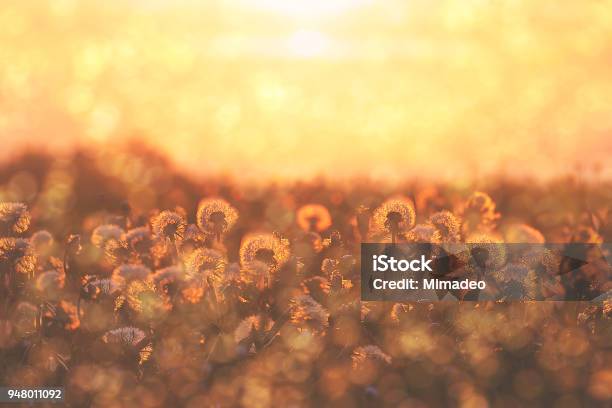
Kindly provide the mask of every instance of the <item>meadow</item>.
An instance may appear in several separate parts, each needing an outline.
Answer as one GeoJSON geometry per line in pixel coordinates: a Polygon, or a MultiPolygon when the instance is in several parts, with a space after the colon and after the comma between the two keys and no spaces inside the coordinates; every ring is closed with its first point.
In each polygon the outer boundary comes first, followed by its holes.
{"type": "MultiPolygon", "coordinates": [[[[422,183],[412,180],[386,185],[362,179],[342,184],[322,179],[288,183],[242,183],[227,178],[202,179],[176,170],[162,155],[139,145],[124,150],[98,151],[84,149],[63,157],[40,153],[25,153],[0,167],[0,383],[9,386],[65,386],[67,406],[131,407],[182,406],[301,406],[486,407],[545,406],[568,407],[605,406],[612,400],[612,303],[607,295],[594,302],[536,302],[529,296],[513,302],[466,301],[454,293],[454,301],[405,303],[359,301],[359,246],[361,242],[467,242],[477,236],[500,242],[612,242],[611,183],[578,174],[547,182],[525,182],[499,176],[471,183],[422,183]]],[[[598,283],[603,292],[611,290],[609,277],[598,283]]]]}

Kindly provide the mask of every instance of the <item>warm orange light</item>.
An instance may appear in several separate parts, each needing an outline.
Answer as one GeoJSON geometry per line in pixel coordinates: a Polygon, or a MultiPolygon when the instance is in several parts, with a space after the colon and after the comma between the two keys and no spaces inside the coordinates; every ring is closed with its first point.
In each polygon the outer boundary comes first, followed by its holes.
{"type": "Polygon", "coordinates": [[[335,0],[215,0],[47,1],[32,7],[22,2],[8,2],[0,11],[0,83],[0,123],[1,157],[26,144],[38,147],[64,148],[79,144],[113,144],[135,133],[171,155],[178,164],[198,174],[229,173],[245,179],[310,177],[321,174],[337,177],[361,174],[387,179],[408,176],[463,179],[497,171],[546,177],[572,172],[577,164],[609,171],[612,88],[608,52],[612,47],[612,2],[564,2],[553,9],[541,2],[392,0],[363,1],[335,0]]]}
{"type": "Polygon", "coordinates": [[[373,0],[241,0],[241,5],[246,8],[258,9],[278,13],[296,19],[303,19],[336,16],[348,10],[357,8],[371,2],[373,0]]]}

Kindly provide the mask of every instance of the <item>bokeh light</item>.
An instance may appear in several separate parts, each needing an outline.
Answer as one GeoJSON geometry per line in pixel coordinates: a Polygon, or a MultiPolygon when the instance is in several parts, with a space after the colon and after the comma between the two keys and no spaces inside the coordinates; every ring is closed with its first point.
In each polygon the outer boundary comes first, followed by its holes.
{"type": "Polygon", "coordinates": [[[339,177],[363,174],[383,178],[417,174],[431,178],[470,177],[497,172],[546,178],[575,171],[576,166],[610,175],[609,167],[612,90],[608,62],[612,41],[612,8],[607,0],[569,3],[514,1],[314,1],[97,1],[52,0],[35,2],[13,2],[3,5],[0,15],[0,86],[3,107],[0,117],[3,158],[26,146],[63,150],[78,145],[113,143],[138,136],[169,153],[176,163],[199,174],[227,173],[246,178],[289,178],[322,175],[339,177]]]}

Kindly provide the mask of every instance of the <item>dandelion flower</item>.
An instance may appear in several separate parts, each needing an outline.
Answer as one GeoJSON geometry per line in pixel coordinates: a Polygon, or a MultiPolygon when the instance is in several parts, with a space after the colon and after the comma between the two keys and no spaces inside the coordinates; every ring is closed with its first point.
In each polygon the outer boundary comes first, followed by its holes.
{"type": "Polygon", "coordinates": [[[238,216],[237,210],[224,200],[219,198],[210,198],[201,200],[198,206],[196,218],[198,227],[205,233],[212,234],[219,240],[222,234],[228,231],[233,227],[237,220],[238,216]]]}
{"type": "Polygon", "coordinates": [[[507,298],[529,300],[536,300],[538,289],[537,275],[533,271],[528,269],[524,264],[518,263],[509,263],[502,269],[493,273],[492,276],[497,282],[501,289],[501,296],[507,298]]]}
{"type": "Polygon", "coordinates": [[[139,280],[135,280],[128,284],[125,292],[127,302],[131,309],[137,312],[142,313],[149,317],[154,317],[170,309],[170,304],[163,298],[160,295],[151,281],[139,280]]]}
{"type": "Polygon", "coordinates": [[[459,218],[449,211],[440,211],[431,215],[428,220],[428,223],[435,227],[439,233],[442,241],[445,242],[456,242],[460,240],[461,224],[459,218]]]}
{"type": "Polygon", "coordinates": [[[326,230],[332,225],[332,219],[328,210],[325,206],[318,204],[308,204],[299,208],[297,212],[297,222],[300,228],[307,232],[313,231],[314,232],[321,232],[326,230]]]}
{"type": "Polygon", "coordinates": [[[497,220],[500,216],[496,211],[496,204],[489,195],[483,192],[475,192],[467,200],[462,210],[463,222],[462,226],[464,234],[467,234],[477,232],[489,232],[495,228],[497,220]]]}
{"type": "Polygon", "coordinates": [[[25,204],[21,203],[4,202],[0,204],[0,233],[11,234],[19,234],[25,232],[28,228],[30,224],[30,215],[25,204]]]}
{"type": "Polygon", "coordinates": [[[316,334],[322,334],[327,328],[329,324],[329,314],[325,308],[310,296],[306,295],[298,295],[290,300],[290,319],[293,324],[302,329],[306,329],[316,334]]]}
{"type": "Polygon", "coordinates": [[[156,236],[175,242],[177,238],[182,238],[186,227],[186,222],[184,217],[176,212],[167,210],[165,210],[152,218],[151,222],[153,231],[156,236]]]}
{"type": "Polygon", "coordinates": [[[504,266],[506,262],[506,251],[502,240],[493,236],[486,234],[471,234],[466,240],[472,260],[480,267],[490,272],[493,272],[504,266]]]}
{"type": "Polygon", "coordinates": [[[127,242],[126,243],[123,239],[119,240],[112,239],[106,243],[104,248],[104,252],[107,257],[113,264],[117,264],[126,263],[130,260],[131,252],[127,242]]]}
{"type": "Polygon", "coordinates": [[[383,233],[391,233],[392,241],[395,244],[398,234],[408,231],[414,227],[416,219],[415,209],[412,201],[406,198],[393,198],[382,203],[374,212],[372,219],[373,224],[377,231],[383,233]]]}
{"type": "Polygon", "coordinates": [[[92,233],[91,240],[92,244],[97,247],[103,249],[105,248],[107,243],[112,240],[120,240],[121,236],[124,234],[124,230],[120,227],[116,225],[112,224],[104,224],[95,228],[92,233]]]}
{"type": "Polygon", "coordinates": [[[186,274],[189,279],[200,278],[207,282],[209,279],[216,283],[220,282],[223,277],[226,264],[226,259],[219,251],[207,248],[198,248],[189,255],[185,261],[186,274]]]}
{"type": "Polygon", "coordinates": [[[240,258],[242,267],[247,267],[252,261],[259,261],[268,265],[271,270],[277,270],[288,261],[290,253],[289,247],[289,243],[284,239],[279,238],[271,234],[249,234],[243,238],[240,248],[240,258]]]}
{"type": "Polygon", "coordinates": [[[548,249],[542,248],[544,249],[529,251],[521,257],[519,263],[527,267],[530,271],[534,271],[539,276],[553,276],[558,274],[559,272],[561,261],[561,257],[556,253],[548,249]]]}
{"type": "Polygon", "coordinates": [[[31,275],[34,271],[36,262],[36,257],[35,257],[29,240],[21,238],[0,238],[0,261],[12,267],[18,273],[31,275]]]}

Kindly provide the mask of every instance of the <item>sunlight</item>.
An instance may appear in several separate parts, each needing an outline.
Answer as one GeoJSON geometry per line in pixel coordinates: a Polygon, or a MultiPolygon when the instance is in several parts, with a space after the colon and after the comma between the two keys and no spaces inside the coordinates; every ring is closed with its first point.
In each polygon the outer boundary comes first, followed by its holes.
{"type": "Polygon", "coordinates": [[[265,10],[281,14],[296,19],[306,19],[336,16],[351,9],[359,8],[372,0],[243,0],[244,6],[255,9],[265,10]]]}
{"type": "Polygon", "coordinates": [[[330,42],[328,38],[320,32],[305,30],[299,30],[290,36],[287,42],[287,48],[288,54],[297,57],[309,58],[323,55],[330,47],[330,42]]]}

